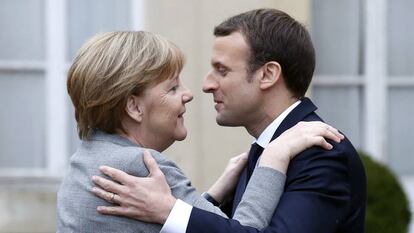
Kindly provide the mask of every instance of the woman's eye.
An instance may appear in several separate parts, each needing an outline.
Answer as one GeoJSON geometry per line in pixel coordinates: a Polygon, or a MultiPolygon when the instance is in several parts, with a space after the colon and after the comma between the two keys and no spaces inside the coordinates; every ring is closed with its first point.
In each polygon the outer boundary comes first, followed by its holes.
{"type": "Polygon", "coordinates": [[[175,92],[175,90],[176,92],[179,86],[177,85],[175,86],[174,86],[169,90],[175,92]]]}

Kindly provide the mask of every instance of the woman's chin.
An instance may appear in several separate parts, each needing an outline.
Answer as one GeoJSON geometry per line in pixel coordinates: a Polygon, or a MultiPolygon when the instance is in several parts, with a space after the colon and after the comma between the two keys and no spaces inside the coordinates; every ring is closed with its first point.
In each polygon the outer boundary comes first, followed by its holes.
{"type": "Polygon", "coordinates": [[[183,141],[187,136],[187,132],[185,129],[184,132],[179,133],[181,134],[176,135],[176,136],[175,140],[178,141],[183,141]]]}

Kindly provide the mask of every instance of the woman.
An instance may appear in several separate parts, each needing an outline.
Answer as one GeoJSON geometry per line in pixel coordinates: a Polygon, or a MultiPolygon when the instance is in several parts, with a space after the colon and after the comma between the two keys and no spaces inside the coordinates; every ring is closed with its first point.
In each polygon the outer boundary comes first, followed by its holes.
{"type": "MultiPolygon", "coordinates": [[[[184,87],[179,77],[184,61],[183,55],[177,47],[162,37],[146,32],[114,32],[98,35],[89,40],[79,51],[69,71],[67,85],[69,94],[75,109],[75,115],[82,144],[71,158],[69,171],[63,181],[58,194],[58,232],[159,232],[162,225],[145,223],[122,217],[100,215],[96,211],[97,206],[105,205],[105,201],[93,195],[90,191],[92,187],[90,177],[100,174],[99,165],[104,164],[120,169],[129,174],[136,176],[147,176],[149,173],[143,161],[144,148],[151,148],[151,153],[163,172],[174,196],[190,204],[217,214],[224,215],[220,210],[198,194],[178,167],[160,154],[174,142],[185,138],[187,133],[184,123],[185,104],[193,99],[192,93],[184,87]]],[[[246,193],[261,186],[275,193],[283,188],[284,174],[276,169],[286,169],[288,160],[294,155],[284,153],[274,156],[268,151],[269,156],[265,157],[266,166],[256,169],[251,179],[252,186],[247,189],[246,193]]],[[[235,181],[245,163],[245,154],[233,160],[222,177],[211,189],[210,195],[222,202],[234,188],[235,181]]],[[[248,201],[267,203],[260,211],[264,216],[247,215],[247,218],[254,219],[252,227],[261,228],[267,225],[277,203],[277,199],[264,196],[248,201]]],[[[314,131],[313,136],[325,136],[332,139],[339,140],[336,130],[326,134],[320,125],[305,125],[314,131]]],[[[311,145],[320,145],[327,147],[327,142],[313,141],[299,137],[296,150],[302,150],[311,145]]],[[[302,126],[292,131],[299,132],[306,126],[302,126]]],[[[144,161],[151,161],[147,154],[144,161]]],[[[245,219],[240,217],[239,221],[243,223],[245,219]]],[[[110,197],[114,202],[115,195],[110,197]]],[[[246,208],[243,212],[250,213],[246,208]]]]}

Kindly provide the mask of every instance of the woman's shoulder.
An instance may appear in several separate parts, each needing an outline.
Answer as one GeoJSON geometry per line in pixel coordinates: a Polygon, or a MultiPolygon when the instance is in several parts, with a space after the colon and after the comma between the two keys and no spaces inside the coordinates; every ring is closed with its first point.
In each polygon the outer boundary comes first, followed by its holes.
{"type": "Polygon", "coordinates": [[[163,168],[170,168],[168,167],[174,168],[178,168],[178,166],[164,154],[156,150],[150,148],[138,147],[132,147],[130,148],[124,148],[124,152],[120,152],[127,154],[130,160],[138,159],[140,164],[144,164],[143,158],[144,152],[144,151],[148,151],[150,154],[156,161],[159,167],[163,170],[163,168]]]}
{"type": "Polygon", "coordinates": [[[112,164],[111,165],[128,173],[132,175],[143,176],[148,176],[149,172],[145,165],[143,158],[144,152],[147,150],[156,161],[158,165],[163,172],[166,172],[171,169],[179,169],[177,165],[160,152],[153,149],[137,146],[124,146],[117,149],[113,151],[115,156],[107,156],[110,157],[117,157],[111,159],[112,164]]]}
{"type": "Polygon", "coordinates": [[[172,169],[176,169],[180,170],[175,163],[158,151],[131,143],[119,137],[111,135],[110,136],[104,135],[106,137],[96,137],[90,140],[83,141],[80,147],[71,160],[71,165],[78,164],[89,165],[94,167],[98,167],[104,165],[110,166],[124,171],[131,175],[142,176],[148,176],[148,171],[143,160],[143,155],[145,150],[148,150],[163,172],[167,172],[172,169]]]}

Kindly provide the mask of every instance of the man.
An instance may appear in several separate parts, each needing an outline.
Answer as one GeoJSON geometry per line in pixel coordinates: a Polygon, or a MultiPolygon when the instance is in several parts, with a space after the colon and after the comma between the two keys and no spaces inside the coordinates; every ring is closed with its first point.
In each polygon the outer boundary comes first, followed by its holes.
{"type": "MultiPolygon", "coordinates": [[[[226,205],[221,206],[231,217],[240,201],[251,174],[260,155],[269,142],[300,121],[321,121],[320,117],[315,113],[316,107],[309,99],[304,97],[312,78],[315,65],[314,49],[309,34],[303,26],[284,12],[273,9],[260,9],[243,13],[227,19],[215,28],[214,33],[215,37],[211,62],[212,68],[203,85],[204,92],[213,94],[217,114],[216,121],[221,126],[243,126],[256,140],[249,154],[249,161],[239,180],[233,201],[226,205]]],[[[302,233],[364,233],[364,222],[366,195],[366,179],[364,169],[357,153],[351,143],[346,139],[339,143],[334,143],[334,148],[329,151],[314,147],[306,150],[291,161],[287,174],[284,192],[275,211],[269,226],[260,232],[268,232],[283,233],[287,232],[302,233]]],[[[191,233],[232,232],[259,232],[254,228],[243,226],[237,221],[219,216],[191,206],[179,207],[174,206],[165,224],[166,232],[182,232],[166,226],[176,223],[184,225],[185,232],[191,233]]],[[[158,201],[158,205],[164,205],[163,201],[158,201]]],[[[150,213],[156,215],[162,213],[150,213]]]]}

